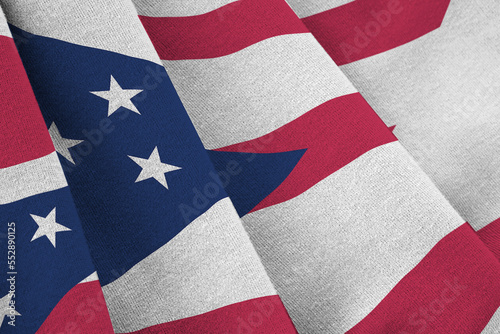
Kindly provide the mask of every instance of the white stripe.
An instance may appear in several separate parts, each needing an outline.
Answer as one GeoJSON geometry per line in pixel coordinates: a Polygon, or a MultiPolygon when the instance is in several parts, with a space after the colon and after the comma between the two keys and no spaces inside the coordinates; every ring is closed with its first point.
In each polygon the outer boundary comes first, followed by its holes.
{"type": "Polygon", "coordinates": [[[98,279],[98,277],[97,272],[95,272],[93,273],[80,282],[81,283],[79,284],[84,283],[95,281],[99,280],[98,279]]]}
{"type": "Polygon", "coordinates": [[[307,0],[286,0],[290,6],[300,18],[303,18],[335,8],[351,2],[356,0],[313,0],[315,1],[307,0]]]}
{"type": "Polygon", "coordinates": [[[495,0],[485,0],[480,2],[462,1],[451,1],[443,23],[440,28],[407,44],[380,54],[343,66],[342,69],[374,109],[388,125],[396,125],[395,134],[458,212],[477,230],[500,217],[500,63],[499,59],[500,42],[497,19],[500,15],[500,7],[495,0]]]}
{"type": "Polygon", "coordinates": [[[6,20],[0,7],[0,35],[5,36],[11,37],[11,34],[6,20]]]}
{"type": "Polygon", "coordinates": [[[243,219],[246,228],[265,266],[295,325],[300,333],[343,333],[363,319],[411,269],[415,267],[436,243],[464,222],[397,141],[373,149],[294,199],[247,215],[243,219]]]}
{"type": "Polygon", "coordinates": [[[56,152],[54,152],[46,156],[20,164],[5,168],[0,170],[0,204],[7,204],[31,196],[59,189],[68,186],[56,152]]]}
{"type": "Polygon", "coordinates": [[[488,324],[481,333],[482,334],[498,334],[500,331],[500,307],[495,313],[491,319],[488,324]]]}
{"type": "Polygon", "coordinates": [[[164,61],[165,66],[206,148],[217,148],[259,137],[284,125],[317,106],[336,97],[356,92],[354,88],[320,46],[310,33],[275,36],[230,55],[211,59],[164,61]]]}
{"type": "Polygon", "coordinates": [[[156,17],[180,17],[200,15],[217,9],[230,3],[238,1],[236,0],[209,0],[211,1],[203,0],[171,0],[167,1],[163,0],[133,0],[140,15],[156,17]]]}
{"type": "Polygon", "coordinates": [[[102,288],[103,290],[114,328],[116,332],[128,332],[171,321],[201,314],[221,307],[251,299],[276,294],[230,201],[227,197],[219,202],[191,223],[172,240],[139,263],[118,279],[102,288]]]}
{"type": "Polygon", "coordinates": [[[161,64],[155,51],[138,17],[134,6],[130,1],[112,0],[91,0],[87,1],[69,0],[53,0],[49,1],[29,0],[0,0],[1,5],[9,22],[22,29],[31,33],[53,38],[80,45],[111,51],[161,64]]]}

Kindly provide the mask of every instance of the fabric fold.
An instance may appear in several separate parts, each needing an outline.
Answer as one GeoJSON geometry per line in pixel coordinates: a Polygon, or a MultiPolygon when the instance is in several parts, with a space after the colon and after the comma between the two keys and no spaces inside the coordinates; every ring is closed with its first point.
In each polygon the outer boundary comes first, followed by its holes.
{"type": "Polygon", "coordinates": [[[175,333],[181,320],[185,332],[201,332],[236,331],[255,311],[262,316],[262,331],[281,333],[294,333],[295,329],[244,229],[214,170],[212,165],[138,17],[132,3],[120,1],[45,1],[1,1],[15,38],[19,35],[18,47],[45,121],[55,146],[77,208],[103,290],[115,332],[175,333]],[[272,316],[267,317],[254,305],[262,305],[266,311],[272,307],[272,316]]]}
{"type": "MultiPolygon", "coordinates": [[[[366,333],[395,333],[429,330],[435,332],[481,332],[499,306],[499,281],[490,279],[499,274],[498,262],[397,140],[392,132],[376,114],[309,32],[273,29],[276,18],[285,19],[287,27],[296,26],[300,20],[282,0],[267,2],[267,34],[259,32],[259,42],[231,29],[250,16],[250,0],[237,1],[206,13],[202,32],[193,26],[202,18],[196,8],[180,16],[170,15],[173,4],[163,3],[161,9],[152,1],[135,1],[142,21],[161,58],[203,142],[208,149],[251,238],[298,331],[302,333],[366,333]],[[451,303],[436,311],[431,321],[419,312],[440,295],[445,283],[426,284],[422,277],[432,277],[437,282],[459,282],[466,287],[451,303]],[[282,158],[282,165],[277,163],[275,179],[284,181],[268,190],[268,178],[258,171],[272,155],[290,156],[300,150],[304,152],[298,161],[282,158]],[[189,49],[175,43],[187,36],[194,41],[211,35],[216,43],[189,44],[189,49]],[[397,309],[408,292],[413,298],[401,314],[388,314],[387,309],[397,309]],[[475,267],[486,270],[479,283],[475,285],[475,267]],[[216,39],[224,35],[226,53],[221,53],[216,39]],[[482,295],[478,305],[470,305],[469,299],[482,295]],[[470,245],[474,251],[452,251],[470,245]],[[243,191],[239,184],[253,184],[243,191]],[[440,268],[436,273],[430,263],[440,268]]],[[[346,3],[329,2],[336,9],[362,5],[362,0],[346,3]]],[[[303,4],[304,13],[321,10],[321,5],[303,4]]],[[[254,27],[260,32],[265,23],[259,20],[254,27]]],[[[201,8],[207,7],[203,1],[196,4],[201,8]]]]}

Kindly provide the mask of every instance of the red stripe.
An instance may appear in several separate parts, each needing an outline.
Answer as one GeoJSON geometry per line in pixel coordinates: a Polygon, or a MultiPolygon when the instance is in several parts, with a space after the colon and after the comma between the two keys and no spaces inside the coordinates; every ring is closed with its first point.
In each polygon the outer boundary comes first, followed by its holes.
{"type": "Polygon", "coordinates": [[[12,37],[0,36],[0,54],[2,58],[0,64],[0,147],[0,169],[45,156],[54,151],[54,148],[23,66],[12,37]]]}
{"type": "Polygon", "coordinates": [[[268,296],[242,302],[223,307],[203,314],[146,328],[132,333],[150,334],[163,333],[207,333],[238,333],[267,334],[271,333],[276,334],[286,334],[297,333],[289,317],[287,312],[278,296],[268,296]]]}
{"type": "Polygon", "coordinates": [[[280,186],[254,208],[251,212],[283,202],[295,197],[304,192],[323,179],[375,147],[398,140],[358,92],[333,99],[313,109],[300,117],[278,129],[260,138],[218,149],[220,151],[259,153],[275,153],[303,149],[308,149],[294,169],[280,186]]]}
{"type": "Polygon", "coordinates": [[[114,333],[104,298],[99,281],[91,281],[93,282],[80,283],[70,290],[56,306],[37,332],[37,334],[70,333],[114,333]]]}
{"type": "Polygon", "coordinates": [[[280,0],[241,0],[229,4],[211,12],[201,15],[185,17],[155,17],[139,16],[161,59],[169,60],[190,59],[201,59],[218,57],[230,54],[268,38],[284,34],[303,33],[309,32],[286,3],[280,0]]]}
{"type": "Polygon", "coordinates": [[[500,218],[493,222],[476,232],[479,237],[494,254],[500,261],[500,218]]]}
{"type": "Polygon", "coordinates": [[[440,27],[449,4],[450,0],[357,0],[347,4],[301,19],[324,48],[338,65],[346,64],[378,54],[407,43],[428,33],[440,27]]]}
{"type": "Polygon", "coordinates": [[[405,276],[371,313],[347,333],[351,334],[360,333],[384,334],[391,333],[398,334],[421,333],[480,333],[486,325],[500,305],[500,263],[485,246],[468,224],[464,224],[441,240],[410,273],[405,276]]]}

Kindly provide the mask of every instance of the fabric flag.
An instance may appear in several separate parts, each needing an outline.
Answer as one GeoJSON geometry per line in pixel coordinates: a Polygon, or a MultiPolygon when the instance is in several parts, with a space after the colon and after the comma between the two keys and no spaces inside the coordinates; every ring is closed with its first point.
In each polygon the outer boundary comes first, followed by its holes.
{"type": "MultiPolygon", "coordinates": [[[[44,118],[35,110],[31,113],[48,131],[41,131],[49,153],[54,150],[49,140],[49,132],[57,152],[50,154],[48,164],[57,164],[57,155],[63,167],[100,280],[115,333],[242,333],[255,326],[255,333],[292,333],[296,332],[247,235],[211,164],[209,159],[130,1],[52,1],[1,1],[44,118]]],[[[34,221],[46,224],[62,223],[47,233],[57,233],[57,251],[77,232],[76,217],[69,217],[62,205],[52,212],[53,202],[28,211],[29,198],[25,211],[41,216],[34,221]]],[[[87,269],[80,280],[93,271],[89,262],[76,261],[72,242],[63,254],[72,255],[72,266],[87,269]]],[[[30,184],[23,180],[22,188],[15,183],[20,177],[17,169],[6,175],[14,195],[30,184]]],[[[36,288],[40,290],[57,282],[36,281],[36,288]]],[[[29,295],[47,308],[52,305],[40,296],[29,295]]],[[[45,191],[57,184],[54,180],[44,179],[45,191]]],[[[30,323],[30,332],[38,327],[27,314],[25,324],[30,323]]],[[[19,263],[28,266],[36,259],[19,258],[19,263]]],[[[64,269],[59,262],[54,262],[55,267],[70,274],[75,268],[64,269]]],[[[46,262],[53,262],[47,253],[37,250],[46,262]]],[[[88,329],[80,333],[106,333],[102,330],[88,329]]],[[[49,277],[59,277],[59,271],[48,270],[49,277]]],[[[45,239],[40,247],[52,247],[45,239]]],[[[28,229],[32,236],[35,226],[33,222],[28,229]]],[[[65,186],[66,201],[71,195],[65,186]]],[[[59,169],[58,178],[65,179],[59,169]]],[[[28,138],[38,143],[35,136],[28,138]]],[[[26,111],[18,110],[16,116],[26,111]]]]}
{"type": "MultiPolygon", "coordinates": [[[[250,236],[298,331],[302,333],[479,333],[483,330],[498,330],[498,316],[488,324],[500,304],[499,262],[432,183],[340,70],[284,0],[186,1],[134,0],[140,17],[224,184],[250,236]]],[[[315,10],[332,1],[315,4],[304,4],[304,8],[315,10]]]]}
{"type": "Polygon", "coordinates": [[[500,328],[499,180],[497,107],[498,5],[492,2],[385,0],[175,0],[0,0],[0,55],[0,208],[2,249],[0,295],[0,333],[147,333],[281,334],[306,333],[395,334],[428,333],[499,334],[500,328]]]}
{"type": "Polygon", "coordinates": [[[500,102],[500,67],[499,58],[500,46],[497,20],[500,15],[498,2],[491,0],[477,2],[444,0],[432,1],[395,0],[385,1],[348,1],[288,0],[291,6],[332,58],[387,124],[396,125],[395,134],[458,212],[470,223],[493,252],[500,258],[500,120],[498,111],[500,102]]]}
{"type": "Polygon", "coordinates": [[[0,333],[52,333],[56,332],[113,333],[112,327],[102,292],[68,185],[30,85],[2,12],[0,10],[0,102],[2,106],[0,113],[1,126],[0,139],[0,204],[2,256],[0,262],[2,273],[0,287],[0,333]]]}

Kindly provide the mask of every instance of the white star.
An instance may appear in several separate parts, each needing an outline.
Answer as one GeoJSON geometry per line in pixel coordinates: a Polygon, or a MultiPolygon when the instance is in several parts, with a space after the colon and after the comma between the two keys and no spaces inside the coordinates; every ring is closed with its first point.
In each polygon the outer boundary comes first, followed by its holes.
{"type": "Polygon", "coordinates": [[[62,137],[54,121],[49,128],[49,133],[54,145],[56,151],[69,161],[74,164],[75,164],[70,152],[68,149],[79,144],[85,140],[81,140],[67,139],[62,137]]]}
{"type": "Polygon", "coordinates": [[[56,207],[44,218],[36,215],[30,214],[39,227],[38,228],[31,240],[32,241],[39,238],[43,236],[47,237],[54,247],[56,247],[56,233],[64,231],[71,231],[71,229],[57,223],[56,220],[56,207]]]}
{"type": "Polygon", "coordinates": [[[10,308],[9,306],[12,296],[11,294],[7,294],[2,298],[0,300],[0,328],[1,326],[5,316],[9,316],[11,315],[18,316],[22,316],[17,311],[10,308]],[[13,310],[13,313],[11,313],[11,310],[13,310]]]}
{"type": "Polygon", "coordinates": [[[140,113],[130,99],[143,91],[144,90],[132,89],[123,89],[111,74],[110,86],[109,90],[105,91],[91,91],[90,93],[100,97],[109,101],[108,110],[108,116],[110,116],[121,107],[126,108],[140,115],[140,113]]]}
{"type": "Polygon", "coordinates": [[[157,147],[156,146],[148,159],[145,159],[137,157],[129,156],[132,160],[142,168],[142,170],[139,175],[135,182],[139,182],[150,178],[154,178],[156,180],[167,189],[168,189],[165,173],[181,169],[182,168],[167,164],[161,162],[157,147]]]}

